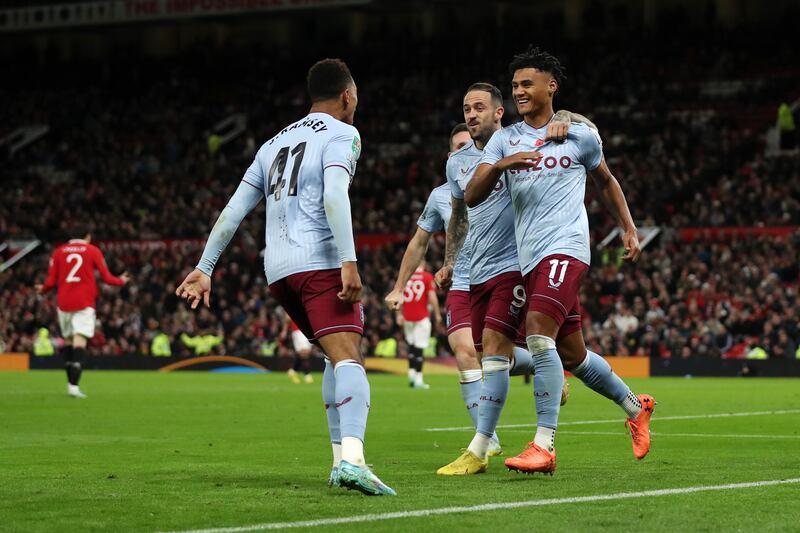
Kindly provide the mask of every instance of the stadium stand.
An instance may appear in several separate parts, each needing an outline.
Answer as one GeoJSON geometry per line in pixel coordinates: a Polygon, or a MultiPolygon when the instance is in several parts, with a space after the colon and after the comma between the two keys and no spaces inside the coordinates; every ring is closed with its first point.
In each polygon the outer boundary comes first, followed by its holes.
{"type": "MultiPolygon", "coordinates": [[[[0,138],[16,127],[47,123],[50,133],[7,157],[0,220],[1,238],[37,237],[45,247],[0,275],[0,340],[9,351],[31,351],[40,326],[56,331],[54,299],[36,297],[32,285],[44,278],[48,250],[66,234],[71,220],[89,220],[114,272],[130,269],[135,281],[127,288],[102,295],[98,308],[102,334],[93,340],[97,354],[150,353],[154,337],[166,332],[174,355],[189,356],[193,353],[181,337],[220,333],[225,339],[215,350],[236,356],[275,350],[281,319],[263,281],[260,252],[263,245],[263,205],[246,220],[216,273],[212,309],[191,314],[171,294],[178,280],[195,264],[209,229],[259,145],[284,124],[306,112],[302,75],[313,59],[308,50],[294,50],[292,55],[264,53],[260,48],[217,48],[203,45],[183,52],[179,60],[120,54],[101,64],[88,60],[37,67],[37,61],[20,61],[26,71],[0,89],[0,98],[17,104],[0,108],[0,138]],[[245,132],[219,147],[213,124],[236,113],[247,114],[245,132]]],[[[587,341],[598,353],[663,357],[698,355],[744,357],[756,345],[773,357],[794,357],[800,343],[798,250],[800,241],[800,161],[796,154],[764,157],[762,134],[774,121],[777,105],[800,94],[800,70],[786,41],[764,42],[771,54],[753,56],[750,35],[741,33],[660,40],[570,42],[554,47],[568,67],[568,81],[559,105],[588,115],[599,125],[611,169],[619,176],[636,221],[664,229],[636,268],[619,265],[614,248],[595,249],[594,266],[583,291],[587,341]],[[718,237],[711,229],[690,241],[682,228],[781,227],[780,235],[718,237]]],[[[409,234],[431,188],[442,182],[447,132],[459,119],[461,92],[468,83],[483,78],[508,88],[507,59],[521,43],[503,43],[497,50],[474,49],[472,62],[454,62],[447,44],[458,37],[445,35],[417,44],[417,54],[387,57],[386,45],[330,50],[350,61],[362,98],[356,120],[365,144],[353,190],[354,231],[359,234],[409,234]],[[369,79],[358,77],[369,66],[369,79]]],[[[366,352],[370,354],[380,339],[399,334],[382,303],[402,254],[402,241],[360,250],[367,316],[366,352]]],[[[587,204],[595,244],[608,234],[614,225],[588,187],[587,204]]],[[[435,266],[439,262],[441,242],[429,252],[435,266]]],[[[508,100],[508,121],[513,120],[513,104],[508,100]]]]}

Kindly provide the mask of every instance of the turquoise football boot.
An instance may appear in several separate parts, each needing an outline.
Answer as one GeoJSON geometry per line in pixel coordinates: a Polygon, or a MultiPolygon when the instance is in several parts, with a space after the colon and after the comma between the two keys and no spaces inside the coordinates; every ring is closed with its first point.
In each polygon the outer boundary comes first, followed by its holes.
{"type": "Polygon", "coordinates": [[[339,486],[358,491],[366,495],[379,496],[384,495],[396,496],[396,492],[391,488],[386,485],[366,466],[362,467],[357,466],[345,461],[341,461],[338,468],[338,474],[337,481],[339,486]]]}

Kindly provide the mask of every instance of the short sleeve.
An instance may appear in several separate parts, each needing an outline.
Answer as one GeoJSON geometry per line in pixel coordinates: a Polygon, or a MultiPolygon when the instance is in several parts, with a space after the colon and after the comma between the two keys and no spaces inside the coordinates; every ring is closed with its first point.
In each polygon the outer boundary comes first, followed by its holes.
{"type": "Polygon", "coordinates": [[[580,128],[577,136],[578,150],[578,159],[587,171],[593,171],[600,165],[603,156],[602,149],[602,141],[599,135],[595,130],[583,125],[577,126],[573,124],[573,128],[580,128]]]}
{"type": "Polygon", "coordinates": [[[263,192],[265,189],[265,175],[261,164],[260,157],[262,150],[259,150],[251,164],[245,172],[241,181],[263,192]]]}
{"type": "Polygon", "coordinates": [[[444,222],[437,207],[433,191],[428,199],[424,209],[417,222],[418,227],[430,233],[445,230],[444,222]]]}
{"type": "Polygon", "coordinates": [[[505,157],[503,149],[503,130],[501,129],[494,133],[486,145],[481,159],[480,164],[494,164],[505,157]]]}
{"type": "Polygon", "coordinates": [[[357,162],[360,156],[361,150],[361,144],[360,137],[357,130],[351,127],[347,130],[333,135],[324,148],[322,160],[323,166],[323,170],[332,166],[338,166],[343,168],[347,171],[351,178],[355,175],[357,162]]]}
{"type": "Polygon", "coordinates": [[[464,199],[464,193],[459,184],[456,178],[458,174],[458,157],[450,157],[446,164],[446,175],[447,181],[450,187],[451,193],[454,198],[460,199],[464,199]]]}

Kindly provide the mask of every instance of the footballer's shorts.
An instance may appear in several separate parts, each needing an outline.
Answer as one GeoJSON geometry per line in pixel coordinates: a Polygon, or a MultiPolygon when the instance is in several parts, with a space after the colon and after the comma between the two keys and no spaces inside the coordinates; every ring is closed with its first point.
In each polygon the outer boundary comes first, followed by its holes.
{"type": "Polygon", "coordinates": [[[556,321],[560,328],[557,336],[558,340],[581,330],[581,308],[579,298],[579,291],[582,280],[589,270],[589,266],[576,258],[561,254],[546,256],[531,272],[525,275],[525,284],[528,296],[528,312],[541,312],[556,321]]]}
{"type": "Polygon", "coordinates": [[[66,339],[70,340],[75,335],[79,335],[89,339],[93,337],[95,332],[96,310],[91,307],[87,307],[78,311],[68,312],[57,310],[59,324],[62,336],[66,339]]]}
{"type": "Polygon", "coordinates": [[[518,343],[521,323],[523,328],[526,314],[526,296],[523,278],[519,271],[505,272],[482,283],[470,286],[470,304],[473,342],[477,351],[483,351],[482,342],[482,335],[485,328],[498,332],[518,343]]]}
{"type": "Polygon", "coordinates": [[[430,319],[427,317],[419,321],[405,321],[403,326],[406,343],[410,346],[423,350],[427,348],[430,340],[432,327],[430,319]]]}
{"type": "Polygon", "coordinates": [[[469,291],[451,289],[448,292],[445,303],[447,334],[451,334],[459,329],[471,327],[470,308],[470,298],[469,291]]]}
{"type": "Polygon", "coordinates": [[[294,349],[298,353],[312,350],[312,344],[299,328],[298,330],[293,331],[291,335],[294,349]]]}
{"type": "Polygon", "coordinates": [[[363,307],[360,302],[352,304],[341,301],[337,295],[343,288],[341,280],[341,268],[311,271],[292,274],[269,285],[270,293],[286,311],[306,338],[310,341],[316,341],[326,335],[342,332],[351,332],[363,335],[364,321],[363,307]]]}

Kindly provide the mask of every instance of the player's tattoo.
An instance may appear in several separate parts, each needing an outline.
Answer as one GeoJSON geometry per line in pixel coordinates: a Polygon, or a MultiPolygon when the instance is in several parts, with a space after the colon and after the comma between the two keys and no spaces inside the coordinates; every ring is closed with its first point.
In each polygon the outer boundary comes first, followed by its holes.
{"type": "Polygon", "coordinates": [[[469,224],[466,211],[466,207],[464,199],[452,198],[452,211],[447,230],[444,266],[452,266],[462,247],[469,229],[469,224]]]}
{"type": "Polygon", "coordinates": [[[598,131],[597,126],[593,122],[583,115],[565,110],[562,109],[556,112],[553,118],[553,121],[558,122],[572,122],[581,123],[585,124],[596,131],[598,131]]]}

